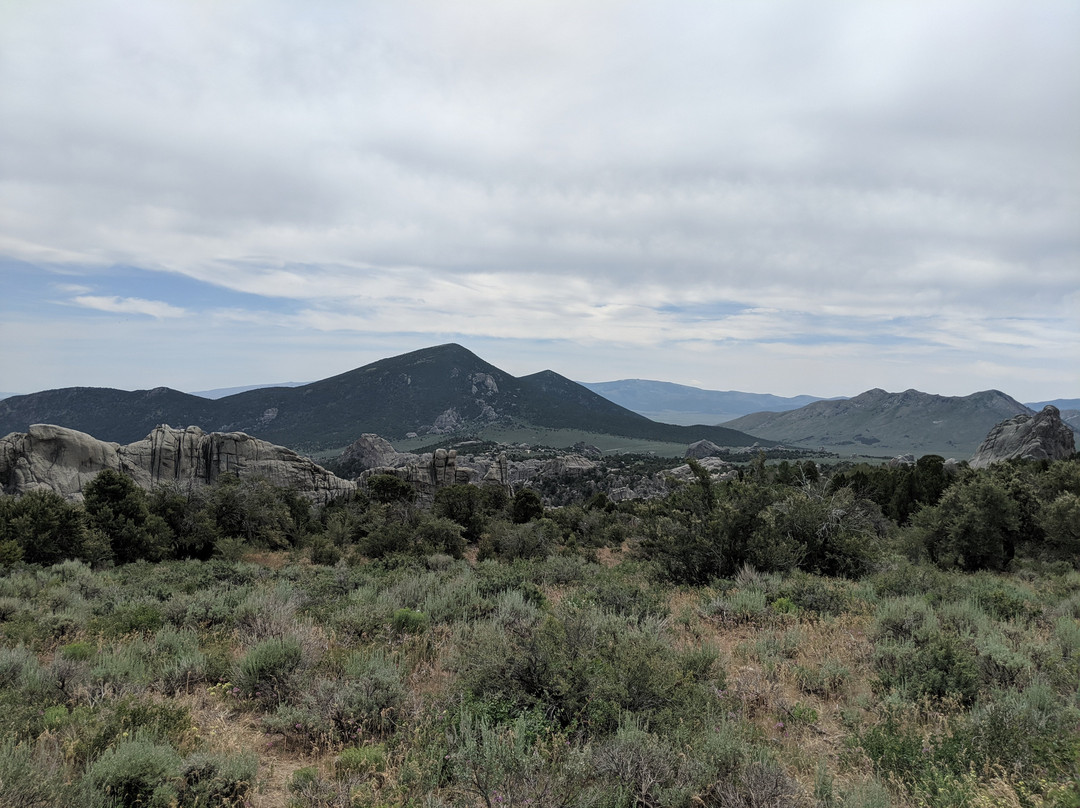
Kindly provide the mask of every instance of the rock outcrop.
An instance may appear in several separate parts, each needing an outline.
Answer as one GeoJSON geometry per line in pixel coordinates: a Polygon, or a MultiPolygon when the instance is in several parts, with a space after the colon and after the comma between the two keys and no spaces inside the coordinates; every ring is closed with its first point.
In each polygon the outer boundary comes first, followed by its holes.
{"type": "Polygon", "coordinates": [[[700,440],[689,445],[684,455],[685,457],[699,459],[717,456],[723,451],[721,447],[711,441],[705,440],[700,440]]]}
{"type": "Polygon", "coordinates": [[[142,487],[148,489],[163,482],[190,485],[209,483],[224,473],[263,477],[276,486],[292,488],[310,500],[321,503],[355,490],[355,484],[340,478],[293,451],[239,432],[207,433],[196,427],[180,430],[165,425],[156,427],[144,440],[125,445],[102,441],[76,430],[50,425],[36,424],[25,433],[11,433],[0,440],[0,485],[5,493],[19,494],[38,489],[48,489],[72,499],[80,498],[83,487],[101,471],[110,468],[126,474],[142,487]]]}
{"type": "Polygon", "coordinates": [[[998,462],[1014,459],[1062,459],[1076,452],[1074,433],[1062,420],[1058,409],[1052,405],[1048,405],[1034,415],[1019,415],[999,423],[992,428],[970,462],[971,468],[983,468],[998,462]]]}
{"type": "Polygon", "coordinates": [[[348,469],[352,474],[377,468],[402,466],[414,461],[417,456],[396,451],[388,440],[376,434],[365,433],[343,451],[338,461],[339,469],[348,469]]]}

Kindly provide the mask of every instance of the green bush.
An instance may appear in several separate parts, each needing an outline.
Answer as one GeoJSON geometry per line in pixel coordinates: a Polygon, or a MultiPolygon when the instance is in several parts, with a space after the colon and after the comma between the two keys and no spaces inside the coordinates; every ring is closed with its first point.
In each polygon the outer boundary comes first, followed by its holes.
{"type": "Polygon", "coordinates": [[[334,768],[335,776],[339,778],[346,776],[367,775],[383,771],[386,765],[386,747],[382,744],[358,747],[347,747],[341,750],[334,762],[334,768]]]}
{"type": "Polygon", "coordinates": [[[170,551],[174,537],[165,520],[150,512],[146,494],[130,477],[111,469],[105,469],[84,487],[84,507],[90,528],[105,538],[117,564],[124,564],[142,559],[156,561],[166,557],[170,551]]]}
{"type": "Polygon", "coordinates": [[[298,641],[291,637],[264,640],[253,647],[238,663],[233,681],[243,695],[265,705],[275,705],[285,700],[292,693],[293,675],[303,660],[303,651],[298,641]]]}
{"type": "Polygon", "coordinates": [[[933,608],[921,598],[909,596],[889,598],[881,603],[876,611],[871,636],[879,641],[888,640],[902,642],[935,634],[939,629],[938,620],[933,608]]]}
{"type": "Polygon", "coordinates": [[[443,553],[455,558],[461,558],[466,542],[462,527],[454,521],[447,518],[428,516],[420,520],[415,530],[414,537],[415,546],[414,551],[422,554],[443,553]]]}
{"type": "Polygon", "coordinates": [[[255,792],[258,761],[253,753],[247,752],[236,755],[218,755],[200,752],[192,755],[182,762],[179,773],[179,782],[176,787],[179,805],[188,808],[246,808],[249,804],[249,797],[255,792]]]}
{"type": "Polygon", "coordinates": [[[119,607],[110,615],[99,622],[98,627],[100,631],[108,636],[120,636],[135,632],[157,632],[164,624],[164,617],[159,605],[151,603],[135,603],[119,607]]]}
{"type": "Polygon", "coordinates": [[[878,686],[885,691],[895,690],[911,701],[924,697],[939,699],[955,699],[966,705],[973,703],[979,691],[980,679],[977,659],[972,650],[954,637],[937,634],[917,642],[887,642],[879,645],[875,652],[874,666],[878,676],[878,686]]]}
{"type": "Polygon", "coordinates": [[[15,738],[9,736],[0,741],[0,805],[16,808],[49,808],[53,806],[76,805],[80,802],[76,789],[67,783],[63,761],[57,753],[46,746],[34,746],[25,742],[17,742],[15,738]]]}
{"type": "Polygon", "coordinates": [[[0,496],[0,544],[4,549],[0,566],[7,566],[19,560],[45,565],[82,557],[88,536],[83,511],[53,491],[35,490],[18,497],[0,496]]]}
{"type": "Polygon", "coordinates": [[[310,546],[310,559],[313,564],[329,566],[334,566],[342,559],[342,551],[328,539],[320,538],[313,540],[310,546]]]}
{"type": "Polygon", "coordinates": [[[418,634],[426,631],[429,623],[429,618],[424,613],[417,610],[406,608],[402,608],[394,611],[392,618],[392,625],[395,632],[399,634],[418,634]]]}
{"type": "Polygon", "coordinates": [[[827,659],[818,666],[794,666],[793,671],[797,684],[804,692],[831,699],[841,692],[850,677],[850,670],[836,659],[827,659]]]}
{"type": "Polygon", "coordinates": [[[88,660],[93,657],[96,649],[89,643],[84,641],[80,641],[61,646],[57,651],[63,659],[79,662],[88,660]]]}
{"type": "Polygon", "coordinates": [[[550,519],[541,518],[534,521],[513,524],[494,519],[480,542],[478,556],[479,560],[494,558],[506,561],[521,559],[536,559],[545,557],[553,550],[560,537],[558,525],[550,519]]]}
{"type": "Polygon", "coordinates": [[[121,807],[142,805],[166,807],[178,796],[175,783],[180,774],[182,761],[180,755],[169,745],[138,737],[122,742],[108,749],[89,766],[82,781],[95,793],[104,797],[107,805],[121,807]]]}
{"type": "Polygon", "coordinates": [[[756,589],[739,589],[729,594],[718,597],[706,606],[705,613],[710,616],[719,618],[727,622],[751,622],[765,615],[767,610],[767,598],[763,591],[756,589]]]}

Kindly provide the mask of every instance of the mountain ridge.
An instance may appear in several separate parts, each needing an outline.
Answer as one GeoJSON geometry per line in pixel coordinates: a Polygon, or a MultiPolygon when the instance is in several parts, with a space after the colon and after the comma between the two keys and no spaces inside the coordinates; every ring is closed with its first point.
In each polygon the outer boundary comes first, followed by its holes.
{"type": "Polygon", "coordinates": [[[704,438],[728,446],[750,446],[759,439],[726,427],[708,426],[689,427],[659,424],[611,402],[550,370],[518,379],[453,342],[391,357],[298,387],[259,388],[212,400],[166,388],[143,391],[121,391],[109,388],[64,388],[0,401],[0,433],[25,432],[32,423],[54,423],[121,444],[139,440],[158,424],[193,425],[211,432],[241,432],[299,450],[315,451],[345,446],[367,431],[396,440],[414,433],[437,435],[479,430],[488,425],[524,424],[544,428],[577,428],[630,437],[687,444],[704,438]]]}
{"type": "Polygon", "coordinates": [[[1003,420],[1022,414],[1033,414],[1031,409],[998,390],[984,390],[965,396],[942,396],[909,389],[899,393],[890,393],[880,388],[874,388],[849,399],[819,401],[789,412],[761,412],[729,421],[724,425],[783,442],[844,452],[856,449],[885,453],[939,454],[964,459],[972,455],[991,428],[1003,420]]]}
{"type": "Polygon", "coordinates": [[[626,408],[650,418],[678,424],[701,423],[719,424],[747,414],[764,411],[785,411],[801,407],[825,397],[803,395],[788,397],[739,391],[719,391],[662,381],[645,379],[622,379],[608,382],[580,382],[583,386],[626,408]]]}

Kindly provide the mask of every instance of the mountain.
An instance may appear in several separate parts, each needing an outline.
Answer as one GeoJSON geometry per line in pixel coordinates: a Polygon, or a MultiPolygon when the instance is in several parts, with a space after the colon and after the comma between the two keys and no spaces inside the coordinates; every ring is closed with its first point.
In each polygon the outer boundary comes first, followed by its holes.
{"type": "Polygon", "coordinates": [[[1060,410],[1063,422],[1067,424],[1074,432],[1080,433],[1080,409],[1073,409],[1069,410],[1060,410]]]}
{"type": "Polygon", "coordinates": [[[1035,411],[1041,411],[1045,406],[1050,405],[1056,407],[1059,411],[1070,410],[1080,410],[1080,399],[1059,399],[1035,402],[1027,402],[1026,406],[1035,411]]]}
{"type": "Polygon", "coordinates": [[[262,389],[273,387],[296,387],[304,385],[308,383],[294,382],[284,382],[279,383],[248,385],[236,387],[220,388],[202,391],[193,391],[189,394],[205,398],[217,400],[224,397],[251,390],[262,389]]]}
{"type": "Polygon", "coordinates": [[[136,391],[126,391],[108,388],[72,387],[7,398],[0,401],[0,436],[14,432],[26,432],[31,424],[54,424],[89,434],[102,440],[124,443],[131,443],[141,439],[151,432],[155,426],[162,424],[181,426],[211,424],[214,420],[214,402],[165,387],[136,391]]]}
{"type": "Polygon", "coordinates": [[[852,452],[885,455],[904,453],[935,454],[962,459],[970,458],[991,429],[1001,421],[1020,414],[1033,414],[1030,409],[1005,394],[995,390],[979,392],[965,397],[947,397],[910,390],[900,393],[890,393],[880,389],[873,389],[848,400],[822,400],[793,411],[778,413],[766,412],[743,416],[724,425],[774,440],[846,453],[852,452]]]}
{"type": "Polygon", "coordinates": [[[518,379],[481,359],[460,345],[446,344],[382,360],[330,378],[297,387],[260,388],[212,400],[164,388],[131,392],[102,388],[67,388],[0,400],[0,435],[26,431],[32,423],[50,423],[82,431],[104,440],[125,443],[137,441],[162,422],[181,427],[195,425],[209,432],[243,432],[280,445],[311,452],[347,445],[364,433],[376,433],[394,441],[414,433],[431,435],[480,431],[487,426],[522,426],[551,429],[572,429],[649,440],[688,444],[703,438],[725,446],[750,446],[758,439],[730,428],[710,426],[689,427],[655,423],[614,403],[549,370],[518,379]]]}
{"type": "Polygon", "coordinates": [[[814,396],[804,395],[789,397],[733,391],[717,391],[659,381],[636,379],[625,379],[611,382],[581,383],[585,387],[617,404],[654,420],[675,424],[711,423],[716,424],[761,411],[779,412],[792,410],[823,399],[814,396]]]}

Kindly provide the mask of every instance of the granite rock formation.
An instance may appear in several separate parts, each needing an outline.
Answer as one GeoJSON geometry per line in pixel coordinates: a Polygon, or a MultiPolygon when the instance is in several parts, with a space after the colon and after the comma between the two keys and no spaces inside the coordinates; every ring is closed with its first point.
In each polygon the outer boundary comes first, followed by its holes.
{"type": "Polygon", "coordinates": [[[417,455],[409,454],[396,451],[388,440],[376,434],[365,433],[344,450],[338,460],[338,466],[342,469],[348,469],[355,474],[371,469],[402,466],[415,461],[417,455]]]}
{"type": "Polygon", "coordinates": [[[1047,405],[1039,412],[1033,415],[1022,414],[1001,422],[992,428],[970,462],[971,468],[984,468],[998,462],[1014,459],[1060,459],[1068,457],[1076,451],[1074,433],[1062,420],[1058,409],[1052,405],[1047,405]]]}
{"type": "Polygon", "coordinates": [[[690,444],[687,448],[684,456],[690,458],[700,459],[717,456],[723,452],[722,448],[711,441],[705,440],[701,440],[690,444]]]}
{"type": "Polygon", "coordinates": [[[512,488],[512,477],[505,454],[474,459],[469,464],[460,464],[457,450],[440,449],[424,455],[396,453],[389,457],[393,463],[379,466],[371,466],[359,475],[357,482],[363,487],[369,477],[378,474],[391,474],[411,484],[417,491],[418,499],[421,504],[432,504],[437,490],[447,486],[465,484],[488,484],[501,486],[509,492],[512,488]]]}
{"type": "Polygon", "coordinates": [[[48,489],[72,499],[80,498],[83,487],[106,467],[122,472],[146,490],[163,483],[190,485],[211,483],[223,473],[262,477],[277,486],[292,488],[310,500],[322,503],[355,490],[355,484],[340,478],[293,451],[239,432],[207,433],[196,427],[181,430],[164,425],[156,427],[144,440],[124,445],[99,440],[82,432],[52,425],[36,424],[25,433],[12,433],[0,439],[0,485],[5,493],[19,494],[38,489],[48,489]]]}
{"type": "MultiPolygon", "coordinates": [[[[692,481],[694,477],[688,465],[643,475],[631,472],[614,471],[605,465],[602,456],[592,457],[579,453],[579,449],[602,455],[596,448],[580,444],[567,453],[543,453],[538,456],[511,459],[501,450],[470,453],[466,443],[461,450],[443,450],[421,455],[396,452],[387,441],[376,435],[367,435],[344,451],[338,467],[343,468],[343,461],[350,460],[353,470],[364,466],[357,479],[358,486],[365,487],[367,479],[376,474],[392,474],[415,486],[420,504],[431,504],[439,487],[456,484],[495,485],[502,487],[511,495],[525,487],[546,490],[545,502],[550,505],[565,504],[565,494],[572,491],[578,479],[591,475],[595,486],[616,501],[662,497],[678,486],[692,481]],[[373,465],[378,460],[389,461],[379,465],[373,465]]],[[[736,466],[719,458],[705,457],[699,462],[719,480],[737,476],[736,466]]]]}

